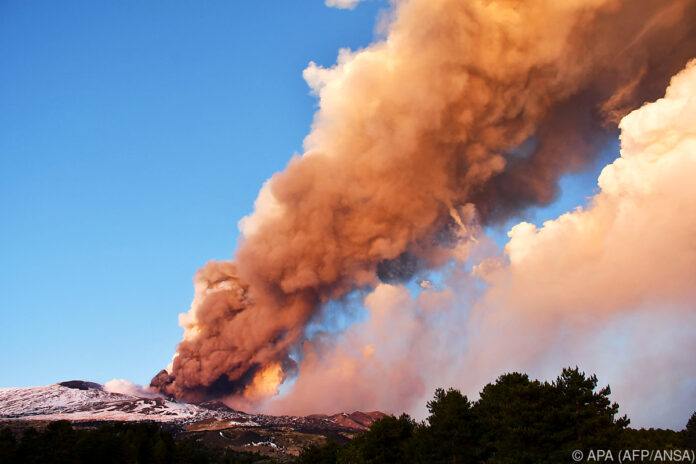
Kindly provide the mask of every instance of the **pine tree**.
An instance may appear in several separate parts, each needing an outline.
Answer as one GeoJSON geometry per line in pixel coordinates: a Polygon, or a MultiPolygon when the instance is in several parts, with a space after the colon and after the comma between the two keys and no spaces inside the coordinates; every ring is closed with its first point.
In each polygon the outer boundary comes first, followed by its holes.
{"type": "Polygon", "coordinates": [[[685,433],[685,446],[688,448],[693,450],[696,449],[696,412],[694,412],[691,417],[686,426],[685,433]]]}
{"type": "Polygon", "coordinates": [[[487,384],[481,392],[479,401],[474,409],[484,434],[481,443],[485,461],[492,463],[518,464],[547,462],[549,454],[559,448],[554,436],[556,424],[549,415],[554,399],[554,391],[549,384],[530,380],[526,374],[510,373],[499,377],[495,384],[487,384]]]}
{"type": "Polygon", "coordinates": [[[426,441],[431,452],[429,461],[434,462],[463,463],[478,462],[479,436],[480,438],[479,428],[474,415],[472,403],[458,390],[450,388],[446,391],[440,388],[435,391],[434,399],[426,404],[430,414],[427,420],[429,425],[426,441]]]}
{"type": "Polygon", "coordinates": [[[569,452],[574,449],[608,449],[615,445],[622,431],[627,427],[630,421],[626,417],[614,418],[618,413],[619,405],[611,402],[609,398],[611,391],[609,385],[595,392],[598,382],[596,375],[588,377],[576,367],[574,369],[566,368],[553,384],[559,395],[558,416],[559,423],[568,434],[565,449],[569,452]]]}

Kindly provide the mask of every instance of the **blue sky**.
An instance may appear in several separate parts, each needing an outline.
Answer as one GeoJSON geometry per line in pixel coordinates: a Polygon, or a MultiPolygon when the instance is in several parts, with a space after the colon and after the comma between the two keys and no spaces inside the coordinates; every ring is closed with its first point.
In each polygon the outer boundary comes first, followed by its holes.
{"type": "MultiPolygon", "coordinates": [[[[0,387],[48,384],[73,378],[103,382],[116,377],[144,383],[169,362],[181,335],[176,316],[188,309],[193,292],[192,276],[207,260],[230,258],[238,236],[237,221],[250,211],[260,185],[275,171],[281,170],[307,134],[316,104],[300,74],[310,60],[326,66],[334,63],[339,47],[358,48],[372,42],[375,19],[384,2],[363,2],[353,11],[326,8],[322,0],[235,2],[224,1],[66,2],[8,0],[0,4],[0,279],[0,314],[3,322],[0,343],[0,387]]],[[[564,195],[553,206],[528,213],[536,223],[582,203],[593,191],[601,162],[584,173],[563,180],[564,195]]],[[[492,231],[498,242],[504,243],[505,229],[492,231]]],[[[615,156],[614,146],[604,158],[615,156]]]]}

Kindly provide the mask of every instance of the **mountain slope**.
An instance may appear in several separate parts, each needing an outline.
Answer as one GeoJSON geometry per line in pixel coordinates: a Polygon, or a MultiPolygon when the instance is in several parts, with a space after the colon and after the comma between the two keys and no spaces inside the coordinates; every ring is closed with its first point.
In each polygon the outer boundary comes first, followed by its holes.
{"type": "MultiPolygon", "coordinates": [[[[199,420],[222,415],[222,412],[209,410],[195,405],[174,402],[158,397],[151,398],[134,396],[118,393],[107,392],[98,384],[76,381],[53,385],[22,388],[0,388],[0,418],[12,419],[59,420],[64,419],[74,421],[78,420],[131,421],[151,420],[161,422],[199,420]]],[[[225,413],[226,417],[230,415],[229,411],[225,413]]]]}
{"type": "Polygon", "coordinates": [[[378,412],[369,413],[355,412],[351,414],[317,415],[302,417],[249,414],[233,410],[220,402],[210,402],[198,404],[182,403],[155,396],[146,397],[106,391],[100,384],[81,381],[70,381],[46,386],[0,389],[0,419],[9,420],[17,419],[50,421],[55,420],[84,421],[141,421],[172,422],[187,424],[204,421],[226,421],[231,425],[254,427],[290,426],[296,428],[331,428],[353,430],[362,430],[367,428],[377,419],[385,415],[378,412]]]}
{"type": "Polygon", "coordinates": [[[153,395],[140,396],[106,391],[100,384],[75,380],[46,386],[0,389],[0,427],[8,425],[18,433],[26,427],[43,427],[50,421],[67,420],[77,427],[92,427],[97,423],[117,421],[152,421],[160,423],[180,438],[188,437],[209,446],[248,452],[252,451],[276,458],[280,462],[290,462],[306,446],[323,442],[329,435],[340,441],[346,441],[384,415],[379,412],[326,415],[296,416],[274,416],[236,411],[217,401],[195,404],[181,403],[153,395]]]}

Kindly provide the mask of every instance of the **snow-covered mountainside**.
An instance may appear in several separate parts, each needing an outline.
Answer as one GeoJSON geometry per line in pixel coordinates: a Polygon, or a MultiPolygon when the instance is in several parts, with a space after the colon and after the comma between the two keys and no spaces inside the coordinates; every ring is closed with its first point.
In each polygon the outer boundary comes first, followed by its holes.
{"type": "Polygon", "coordinates": [[[70,381],[46,386],[0,389],[0,420],[39,420],[102,421],[145,421],[191,423],[209,420],[224,421],[230,426],[259,427],[277,426],[333,428],[358,430],[367,428],[377,419],[385,415],[379,412],[367,413],[337,414],[332,416],[318,415],[303,417],[277,416],[248,414],[233,410],[218,402],[195,404],[182,403],[159,397],[144,397],[106,391],[100,384],[81,381],[70,381]]]}
{"type": "Polygon", "coordinates": [[[161,422],[199,420],[210,418],[219,418],[243,420],[244,414],[230,410],[224,411],[217,411],[190,404],[174,402],[161,398],[148,398],[104,391],[101,385],[87,382],[73,381],[55,385],[21,388],[0,388],[0,418],[17,418],[41,420],[75,420],[132,421],[151,420],[161,422]]]}

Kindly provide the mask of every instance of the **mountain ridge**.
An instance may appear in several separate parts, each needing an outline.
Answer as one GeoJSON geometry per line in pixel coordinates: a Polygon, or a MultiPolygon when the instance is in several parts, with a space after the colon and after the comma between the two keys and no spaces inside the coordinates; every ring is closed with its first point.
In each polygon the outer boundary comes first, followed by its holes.
{"type": "Polygon", "coordinates": [[[251,414],[233,409],[220,401],[209,401],[198,403],[184,403],[160,396],[131,394],[108,391],[101,384],[79,380],[71,380],[45,386],[0,388],[0,420],[31,420],[108,421],[135,421],[178,422],[184,425],[210,419],[234,422],[240,424],[253,424],[269,426],[284,426],[291,424],[331,425],[341,428],[355,430],[365,430],[376,420],[386,415],[378,411],[366,412],[358,411],[333,414],[315,414],[304,416],[277,416],[265,414],[251,414]]]}
{"type": "Polygon", "coordinates": [[[378,411],[298,416],[276,416],[264,414],[252,414],[235,410],[219,401],[209,401],[196,404],[179,402],[156,395],[143,395],[112,392],[97,383],[78,380],[71,380],[45,386],[6,388],[0,388],[0,428],[7,425],[17,433],[28,427],[44,428],[50,422],[62,420],[70,421],[74,427],[92,428],[106,423],[121,422],[155,422],[174,433],[177,438],[192,438],[209,446],[245,452],[256,452],[277,458],[281,462],[292,462],[291,456],[297,456],[304,447],[321,443],[329,436],[340,442],[344,442],[366,429],[385,414],[378,411]]]}

